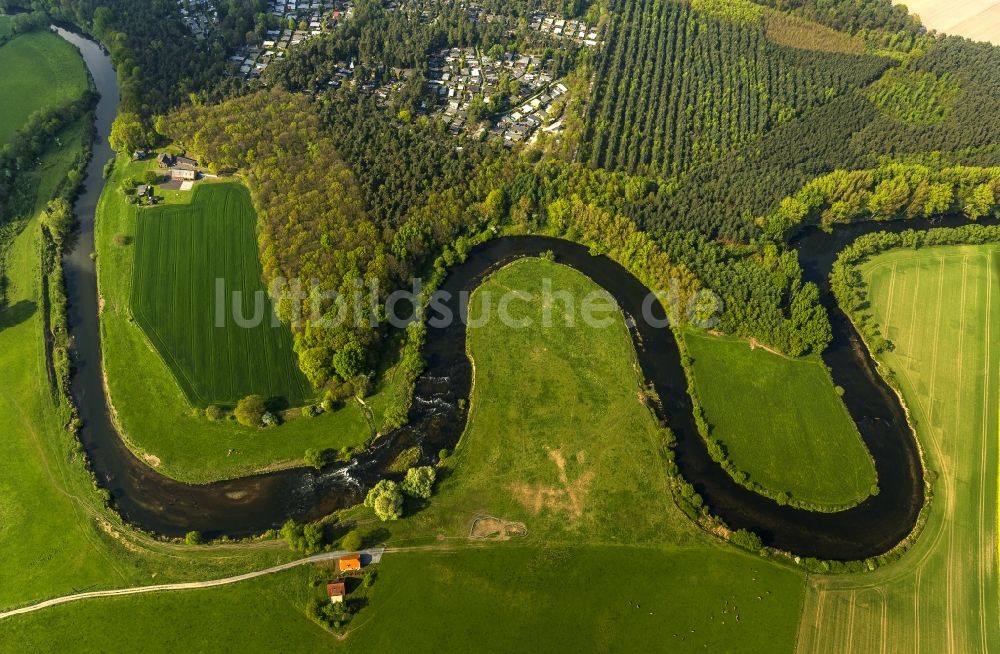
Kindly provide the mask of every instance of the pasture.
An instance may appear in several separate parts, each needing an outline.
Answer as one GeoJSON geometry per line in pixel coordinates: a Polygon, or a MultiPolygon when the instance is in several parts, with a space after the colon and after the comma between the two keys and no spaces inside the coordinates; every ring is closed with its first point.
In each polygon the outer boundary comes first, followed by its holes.
{"type": "Polygon", "coordinates": [[[156,207],[138,212],[131,303],[134,317],[169,366],[192,404],[203,406],[211,404],[232,405],[240,398],[255,393],[297,407],[310,395],[308,384],[297,368],[289,328],[274,318],[262,279],[255,235],[255,215],[247,190],[239,184],[197,185],[190,204],[156,207]],[[237,323],[239,319],[257,317],[257,321],[245,327],[237,323]],[[233,310],[237,298],[242,298],[241,311],[233,310]],[[221,297],[216,293],[220,280],[225,286],[221,297]],[[221,302],[222,320],[217,316],[221,302]]]}
{"type": "MultiPolygon", "coordinates": [[[[629,336],[621,319],[606,328],[564,325],[557,316],[548,329],[541,323],[542,303],[518,303],[517,312],[535,322],[529,329],[512,329],[495,320],[470,331],[468,348],[477,372],[466,433],[441,472],[437,492],[427,507],[408,507],[408,516],[396,523],[376,523],[369,509],[353,508],[340,521],[360,520],[362,532],[376,531],[389,546],[418,548],[385,555],[370,601],[341,642],[304,618],[307,578],[298,572],[208,591],[154,595],[70,605],[12,620],[0,636],[0,648],[12,641],[43,647],[72,644],[76,651],[101,651],[113,645],[169,649],[303,650],[324,647],[352,652],[385,651],[405,642],[412,651],[594,651],[749,652],[793,650],[804,589],[804,575],[793,568],[734,548],[698,530],[672,503],[666,487],[657,423],[637,395],[641,379],[629,336]],[[470,541],[472,519],[483,514],[524,522],[527,536],[506,542],[470,541]],[[280,644],[257,632],[281,633],[280,644]]],[[[574,270],[541,260],[523,260],[495,273],[473,296],[471,315],[479,315],[485,291],[538,291],[543,277],[580,298],[597,287],[574,270]]]]}
{"type": "Polygon", "coordinates": [[[869,576],[812,577],[799,640],[799,653],[880,651],[939,652],[987,652],[1000,643],[997,562],[998,383],[1000,379],[1000,245],[935,247],[918,250],[897,250],[876,257],[862,266],[875,316],[896,349],[882,356],[883,363],[894,373],[912,415],[933,481],[933,496],[928,523],[913,549],[898,562],[869,576]]]}
{"type": "Polygon", "coordinates": [[[43,31],[19,35],[0,47],[0,144],[5,143],[27,120],[31,114],[38,110],[59,105],[77,98],[87,89],[87,78],[84,65],[75,48],[54,34],[43,31]]]}
{"type": "Polygon", "coordinates": [[[723,442],[734,465],[748,474],[751,480],[772,491],[789,493],[792,498],[825,507],[834,507],[853,504],[867,497],[876,481],[874,465],[822,361],[817,357],[792,359],[750,346],[744,339],[714,337],[700,332],[689,331],[684,336],[693,362],[696,386],[713,437],[723,442]]]}
{"type": "Polygon", "coordinates": [[[735,551],[713,553],[707,558],[697,550],[668,550],[610,546],[576,547],[552,546],[472,548],[454,552],[436,551],[394,553],[383,558],[369,604],[357,618],[346,639],[339,641],[308,620],[303,611],[308,596],[307,574],[294,572],[219,589],[115,599],[59,607],[51,611],[12,619],[0,634],[0,649],[13,646],[93,652],[136,648],[151,652],[239,650],[244,652],[333,650],[358,653],[398,651],[401,641],[412,652],[530,652],[601,651],[737,652],[790,651],[798,612],[780,606],[787,598],[801,595],[801,577],[792,571],[763,564],[758,558],[735,551]]]}
{"type": "Polygon", "coordinates": [[[550,327],[543,325],[542,279],[551,279],[554,292],[566,291],[579,299],[597,287],[587,278],[569,267],[531,258],[517,262],[493,274],[472,296],[469,315],[479,316],[489,294],[494,308],[501,294],[510,289],[536,294],[533,302],[517,302],[517,314],[533,321],[528,328],[508,327],[494,315],[485,325],[468,330],[467,350],[474,363],[475,376],[468,427],[454,453],[447,461],[448,473],[432,510],[412,518],[432,533],[467,534],[469,522],[480,513],[526,523],[531,536],[542,539],[594,540],[622,543],[661,543],[667,537],[688,541],[692,535],[687,520],[672,503],[664,471],[659,428],[652,413],[639,402],[642,380],[633,346],[623,321],[617,317],[608,328],[587,327],[578,317],[573,328],[564,321],[562,304],[556,302],[550,327]]]}

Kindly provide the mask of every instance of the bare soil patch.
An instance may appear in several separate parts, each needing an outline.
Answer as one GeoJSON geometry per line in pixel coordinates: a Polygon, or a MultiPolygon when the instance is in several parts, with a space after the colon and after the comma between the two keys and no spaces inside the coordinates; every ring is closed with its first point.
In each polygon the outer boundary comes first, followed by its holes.
{"type": "MultiPolygon", "coordinates": [[[[543,508],[556,512],[565,513],[577,519],[582,516],[589,487],[594,477],[594,471],[588,470],[570,482],[566,468],[566,459],[560,449],[548,451],[548,456],[558,470],[560,486],[531,485],[524,483],[515,483],[510,486],[511,491],[521,504],[534,514],[540,513],[543,508]]],[[[586,459],[586,452],[580,451],[575,456],[577,463],[582,465],[586,459]]]]}
{"type": "Polygon", "coordinates": [[[468,538],[476,540],[489,540],[504,541],[513,538],[520,538],[527,535],[527,529],[525,524],[521,522],[513,522],[490,516],[479,516],[474,519],[468,538]]]}

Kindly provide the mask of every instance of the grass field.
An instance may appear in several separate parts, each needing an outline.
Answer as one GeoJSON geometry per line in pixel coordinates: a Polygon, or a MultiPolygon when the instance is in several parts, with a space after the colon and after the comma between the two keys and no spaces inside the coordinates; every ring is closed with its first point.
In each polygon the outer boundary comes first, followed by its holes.
{"type": "Polygon", "coordinates": [[[239,650],[248,652],[336,650],[362,653],[399,651],[402,642],[407,652],[563,652],[567,651],[700,652],[709,651],[744,652],[782,651],[768,649],[767,643],[782,643],[789,652],[789,632],[794,633],[796,613],[779,611],[777,595],[801,593],[801,579],[790,571],[761,572],[758,560],[735,552],[714,555],[709,568],[698,550],[670,551],[609,546],[540,548],[512,546],[441,552],[398,553],[382,560],[372,599],[346,640],[338,641],[310,622],[303,613],[307,587],[305,574],[293,573],[223,589],[104,601],[57,609],[45,616],[11,620],[0,635],[0,648],[7,644],[44,651],[66,649],[81,653],[139,649],[150,652],[239,650]],[[699,589],[692,600],[690,589],[699,589]]]}
{"type": "MultiPolygon", "coordinates": [[[[631,343],[622,320],[606,329],[540,325],[541,303],[518,303],[518,313],[534,318],[535,327],[514,331],[495,321],[471,332],[468,345],[476,370],[469,427],[443,471],[434,499],[398,523],[365,523],[363,530],[383,528],[390,546],[432,548],[386,554],[368,606],[358,617],[345,641],[325,634],[303,617],[305,575],[293,573],[217,590],[147,596],[66,606],[11,620],[0,633],[0,650],[10,643],[43,649],[71,646],[77,652],[141,645],[146,652],[227,649],[243,651],[303,650],[324,647],[353,652],[390,652],[405,642],[407,651],[554,651],[787,652],[793,650],[804,591],[802,572],[739,550],[697,530],[672,503],[665,487],[657,424],[637,396],[641,380],[631,343]],[[525,522],[527,537],[504,542],[469,541],[471,519],[482,514],[525,522]]],[[[545,261],[527,260],[498,271],[473,297],[474,316],[485,291],[515,288],[537,292],[543,275],[580,298],[595,286],[577,272],[545,261]]],[[[371,520],[371,512],[361,507],[343,518],[371,520]]]]}
{"type": "Polygon", "coordinates": [[[55,35],[47,32],[34,32],[18,36],[0,47],[0,143],[4,143],[22,126],[31,114],[40,109],[60,104],[77,98],[87,87],[87,79],[84,65],[75,48],[55,35]]]}
{"type": "Polygon", "coordinates": [[[284,404],[300,406],[311,394],[308,383],[298,369],[288,326],[273,319],[258,257],[255,230],[256,215],[246,189],[237,183],[197,185],[190,204],[174,204],[139,211],[131,301],[133,315],[166,361],[192,403],[203,407],[212,404],[230,405],[252,393],[279,400],[284,404]],[[238,325],[231,306],[236,293],[245,304],[240,317],[261,316],[257,323],[247,327],[238,325]],[[225,280],[224,296],[217,297],[218,280],[225,280]],[[217,304],[221,302],[224,313],[220,327],[217,304]],[[254,314],[257,299],[262,310],[254,314]]]}
{"type": "Polygon", "coordinates": [[[834,507],[855,503],[868,496],[876,479],[874,465],[821,360],[817,358],[790,359],[758,348],[753,348],[743,339],[713,337],[702,333],[689,332],[684,336],[694,365],[697,389],[713,436],[723,442],[734,465],[763,487],[815,505],[834,507]]]}
{"type": "Polygon", "coordinates": [[[928,524],[912,551],[896,564],[870,575],[811,579],[799,643],[799,652],[944,652],[965,653],[995,651],[1000,640],[997,563],[998,381],[1000,373],[1000,246],[954,247],[891,251],[863,265],[874,313],[896,349],[884,356],[884,362],[894,372],[913,417],[929,468],[937,476],[928,524]]]}
{"type": "MultiPolygon", "coordinates": [[[[231,420],[213,422],[194,412],[178,381],[131,316],[130,303],[139,215],[145,216],[151,211],[128,204],[118,186],[129,176],[138,178],[156,163],[118,161],[99,203],[95,235],[97,242],[99,286],[104,303],[101,316],[103,353],[110,394],[123,432],[132,449],[160,471],[179,479],[196,482],[239,476],[266,469],[300,463],[305,450],[348,447],[364,443],[377,431],[387,396],[395,392],[393,370],[379,380],[373,396],[365,399],[367,408],[352,400],[341,409],[310,419],[290,419],[277,429],[260,430],[244,428],[231,420]],[[116,244],[117,236],[134,243],[123,246],[116,244]]],[[[192,201],[191,192],[167,194],[168,205],[154,211],[171,210],[192,201]]]]}

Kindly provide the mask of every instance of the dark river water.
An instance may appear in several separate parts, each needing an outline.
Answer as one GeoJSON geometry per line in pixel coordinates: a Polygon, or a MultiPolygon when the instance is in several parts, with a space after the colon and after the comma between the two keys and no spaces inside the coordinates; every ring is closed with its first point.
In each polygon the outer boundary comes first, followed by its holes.
{"type": "MultiPolygon", "coordinates": [[[[465,326],[459,321],[444,329],[429,329],[424,354],[428,367],[418,381],[408,425],[378,440],[371,448],[348,465],[338,464],[321,471],[299,468],[204,485],[186,484],[164,477],[140,460],[125,446],[111,421],[103,385],[95,265],[93,260],[95,207],[103,187],[102,168],[113,154],[106,143],[118,101],[116,77],[108,56],[94,42],[60,29],[61,36],[79,47],[102,96],[97,109],[97,139],[82,195],[75,206],[81,222],[80,238],[65,259],[74,365],[72,392],[84,424],[81,436],[98,481],[111,492],[115,507],[126,520],[144,530],[175,537],[195,529],[209,536],[245,537],[280,525],[289,518],[308,521],[358,502],[400,450],[419,445],[425,462],[433,462],[442,447],[454,447],[466,426],[465,401],[471,389],[472,369],[465,353],[465,326]]],[[[881,492],[851,509],[835,513],[817,513],[780,505],[740,486],[711,458],[694,425],[691,402],[673,333],[638,320],[632,335],[642,370],[662,398],[662,418],[678,436],[677,459],[682,475],[696,487],[713,511],[734,528],[746,527],[758,533],[765,543],[804,556],[849,560],[885,553],[910,533],[924,500],[922,471],[915,439],[906,422],[900,402],[881,379],[853,327],[836,305],[825,286],[836,252],[865,232],[930,226],[910,221],[901,223],[843,225],[830,234],[812,228],[793,241],[807,278],[820,284],[833,326],[834,342],[823,356],[836,383],[846,389],[845,403],[875,461],[881,492]]],[[[628,316],[641,316],[641,305],[649,291],[626,270],[606,257],[592,257],[586,248],[568,241],[539,237],[506,237],[475,248],[465,262],[452,270],[440,290],[452,293],[451,309],[457,313],[458,291],[471,291],[492,271],[517,258],[553,250],[559,262],[574,267],[611,293],[628,316]]]]}

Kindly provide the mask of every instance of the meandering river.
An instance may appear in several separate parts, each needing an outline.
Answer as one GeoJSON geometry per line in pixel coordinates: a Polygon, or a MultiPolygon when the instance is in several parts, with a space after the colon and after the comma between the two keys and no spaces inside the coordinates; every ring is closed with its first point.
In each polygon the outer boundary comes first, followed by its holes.
{"type": "MultiPolygon", "coordinates": [[[[472,369],[465,352],[465,326],[458,320],[445,329],[429,329],[423,353],[428,366],[417,383],[408,425],[382,438],[349,465],[337,464],[321,471],[299,468],[204,485],[185,484],[159,474],[139,459],[124,444],[111,419],[102,371],[97,277],[93,258],[95,209],[103,188],[102,169],[113,154],[107,143],[118,100],[116,76],[106,53],[94,42],[61,29],[59,35],[79,47],[101,95],[96,114],[97,135],[82,194],[75,207],[81,222],[80,237],[64,258],[74,370],[71,391],[83,421],[81,435],[92,469],[123,517],[141,529],[176,537],[194,529],[208,535],[246,536],[279,526],[289,518],[307,521],[360,501],[365,491],[400,450],[419,444],[428,463],[442,447],[454,447],[466,426],[465,404],[472,385],[472,369]]],[[[837,252],[864,232],[930,226],[910,221],[903,223],[866,223],[839,227],[831,234],[810,228],[794,241],[807,278],[823,287],[822,301],[830,311],[835,340],[823,356],[837,384],[846,389],[844,401],[874,459],[881,493],[846,511],[824,514],[779,505],[736,484],[710,456],[696,429],[678,348],[671,332],[638,321],[632,337],[644,375],[653,384],[663,402],[661,417],[677,435],[677,461],[683,476],[696,487],[713,511],[733,527],[754,529],[767,544],[805,556],[847,560],[885,553],[911,532],[924,499],[922,470],[917,446],[898,398],[879,376],[856,331],[832,299],[825,282],[837,252]]],[[[456,314],[459,291],[473,291],[491,271],[517,258],[552,251],[561,263],[572,266],[609,291],[628,315],[642,316],[641,304],[649,291],[626,270],[606,257],[592,257],[586,248],[572,242],[540,237],[507,237],[482,244],[449,273],[442,287],[454,297],[451,308],[456,314]]],[[[663,318],[662,306],[653,307],[663,318]]]]}

